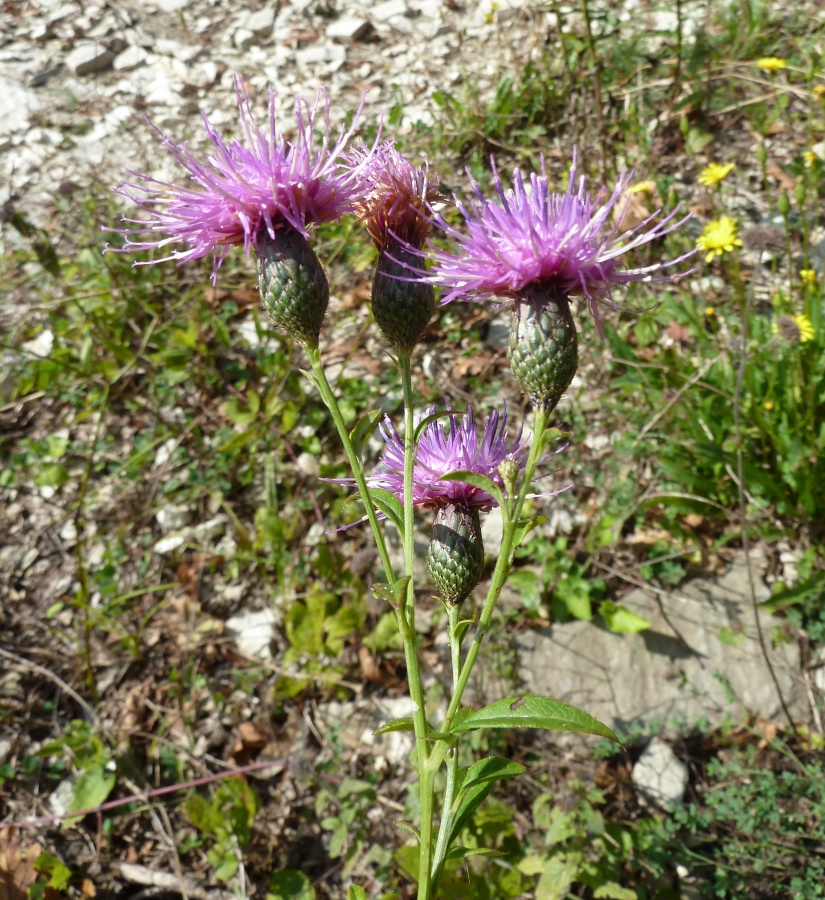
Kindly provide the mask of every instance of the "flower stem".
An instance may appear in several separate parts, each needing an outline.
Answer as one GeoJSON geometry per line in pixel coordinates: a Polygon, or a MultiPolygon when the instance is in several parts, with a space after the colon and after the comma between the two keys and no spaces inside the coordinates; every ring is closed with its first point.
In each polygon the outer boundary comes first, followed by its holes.
{"type": "Polygon", "coordinates": [[[321,361],[319,349],[305,347],[320,394],[332,417],[340,438],[362,500],[371,527],[378,552],[389,584],[393,584],[396,578],[383,535],[369,493],[361,462],[356,454],[346,425],[338,403],[327,378],[321,361]]]}
{"type": "Polygon", "coordinates": [[[419,782],[420,814],[421,818],[418,893],[418,900],[430,900],[431,895],[434,773],[429,764],[430,746],[428,742],[423,690],[417,653],[415,627],[414,554],[414,513],[413,490],[415,455],[415,434],[411,372],[411,354],[401,352],[397,358],[402,381],[405,416],[404,513],[404,540],[405,573],[408,577],[406,599],[399,611],[399,624],[404,645],[409,689],[413,707],[413,719],[416,742],[419,782]]]}
{"type": "MultiPolygon", "coordinates": [[[[452,810],[458,784],[459,753],[457,743],[450,751],[447,758],[446,783],[440,822],[433,859],[433,870],[432,881],[433,891],[437,887],[449,847],[449,840],[453,826],[453,815],[452,810]]],[[[453,684],[453,692],[457,692],[461,671],[461,661],[460,642],[457,632],[460,615],[460,605],[448,604],[448,636],[451,660],[453,684]]]]}
{"type": "MultiPolygon", "coordinates": [[[[523,506],[533,478],[543,447],[543,438],[550,412],[539,405],[535,414],[535,425],[529,454],[524,473],[524,477],[517,496],[509,510],[509,515],[504,515],[504,526],[501,548],[488,592],[475,631],[474,638],[460,673],[457,685],[450,703],[442,730],[448,731],[456,712],[460,709],[462,697],[485,636],[488,630],[499,595],[509,573],[515,550],[515,536],[523,506]]],[[[438,751],[433,753],[439,763],[447,749],[446,742],[438,742],[438,751]]]]}

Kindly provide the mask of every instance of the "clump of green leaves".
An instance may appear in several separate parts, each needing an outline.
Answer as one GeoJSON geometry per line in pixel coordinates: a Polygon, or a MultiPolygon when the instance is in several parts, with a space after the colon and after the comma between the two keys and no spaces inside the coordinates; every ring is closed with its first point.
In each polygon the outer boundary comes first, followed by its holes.
{"type": "Polygon", "coordinates": [[[258,802],[255,792],[247,782],[240,778],[233,777],[222,780],[209,799],[197,793],[191,795],[184,804],[184,809],[191,823],[210,845],[206,856],[213,867],[217,880],[226,881],[238,872],[240,854],[250,841],[252,824],[258,809],[258,802]]]}

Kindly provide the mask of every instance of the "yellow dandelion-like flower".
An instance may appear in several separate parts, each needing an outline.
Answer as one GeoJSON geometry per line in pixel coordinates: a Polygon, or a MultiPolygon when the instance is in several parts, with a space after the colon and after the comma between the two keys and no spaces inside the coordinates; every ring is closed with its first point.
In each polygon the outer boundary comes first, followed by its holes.
{"type": "Polygon", "coordinates": [[[803,158],[805,165],[809,167],[813,165],[818,162],[819,158],[815,152],[811,150],[808,150],[803,153],[803,158]]]}
{"type": "Polygon", "coordinates": [[[757,60],[755,65],[764,70],[770,72],[775,72],[787,67],[787,61],[781,58],[772,56],[770,57],[764,57],[757,60]]]}
{"type": "Polygon", "coordinates": [[[815,330],[809,318],[803,314],[792,317],[799,330],[799,343],[805,343],[811,341],[815,335],[815,330]]]}
{"type": "Polygon", "coordinates": [[[715,315],[716,314],[715,307],[711,306],[707,306],[704,311],[706,317],[711,317],[715,315]]]}
{"type": "Polygon", "coordinates": [[[819,84],[814,86],[812,90],[813,95],[816,99],[821,100],[825,97],[825,84],[819,84]]]}
{"type": "Polygon", "coordinates": [[[656,183],[652,180],[648,179],[640,182],[628,188],[625,193],[629,195],[642,193],[649,194],[653,192],[656,188],[656,183]]]}
{"type": "Polygon", "coordinates": [[[724,164],[716,163],[711,163],[703,169],[699,176],[698,183],[709,186],[720,183],[735,168],[733,163],[724,164]]]}
{"type": "Polygon", "coordinates": [[[809,318],[803,314],[793,316],[783,315],[778,317],[772,324],[773,333],[779,335],[789,344],[807,343],[815,337],[815,330],[809,318]]]}
{"type": "Polygon", "coordinates": [[[707,263],[711,262],[715,257],[727,252],[733,252],[734,248],[742,245],[742,241],[737,237],[738,223],[732,217],[724,216],[717,220],[713,220],[704,227],[702,234],[695,243],[700,250],[708,251],[705,259],[707,263]]]}
{"type": "Polygon", "coordinates": [[[772,400],[767,400],[763,403],[763,407],[766,411],[770,411],[774,409],[774,404],[772,400]]]}
{"type": "Polygon", "coordinates": [[[806,285],[812,285],[816,284],[817,278],[816,270],[811,269],[802,269],[799,273],[800,281],[806,285]]]}

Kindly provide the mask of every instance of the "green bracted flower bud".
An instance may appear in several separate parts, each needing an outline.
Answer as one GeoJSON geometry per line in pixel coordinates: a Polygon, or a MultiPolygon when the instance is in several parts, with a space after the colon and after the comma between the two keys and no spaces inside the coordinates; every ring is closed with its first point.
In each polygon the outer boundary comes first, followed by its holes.
{"type": "Polygon", "coordinates": [[[518,382],[533,404],[550,411],[554,409],[565,390],[569,387],[578,366],[578,338],[567,296],[547,296],[535,295],[517,302],[508,342],[508,355],[512,370],[518,382]]]}
{"type": "Polygon", "coordinates": [[[429,284],[403,280],[410,277],[412,270],[421,265],[421,257],[394,242],[387,251],[381,251],[373,282],[371,304],[374,318],[391,345],[398,351],[409,352],[419,340],[430,321],[435,305],[434,288],[429,284]]]}
{"type": "Polygon", "coordinates": [[[287,226],[276,230],[274,241],[265,230],[259,236],[257,250],[259,269],[259,291],[262,304],[276,326],[307,348],[318,348],[319,335],[329,298],[328,282],[318,258],[306,239],[297,231],[287,226]]]}
{"type": "Polygon", "coordinates": [[[449,604],[460,605],[475,588],[483,574],[484,554],[478,509],[466,507],[462,504],[448,504],[436,510],[428,553],[428,565],[431,578],[442,597],[449,604]]]}

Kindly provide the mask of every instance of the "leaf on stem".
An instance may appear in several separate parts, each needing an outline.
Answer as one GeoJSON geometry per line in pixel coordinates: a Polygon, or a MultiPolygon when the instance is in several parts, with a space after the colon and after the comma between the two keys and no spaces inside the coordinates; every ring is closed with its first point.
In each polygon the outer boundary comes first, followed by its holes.
{"type": "Polygon", "coordinates": [[[356,456],[360,459],[363,449],[364,444],[372,434],[381,418],[384,414],[382,410],[375,410],[366,413],[358,420],[350,432],[350,437],[353,447],[356,456]]]}
{"type": "Polygon", "coordinates": [[[378,736],[394,732],[414,732],[414,722],[412,716],[393,719],[377,728],[372,734],[378,736]]]}
{"type": "Polygon", "coordinates": [[[401,503],[395,495],[388,491],[378,488],[369,489],[369,495],[375,507],[394,525],[398,528],[402,536],[404,531],[403,524],[403,507],[401,503]]]}
{"type": "Polygon", "coordinates": [[[519,519],[515,527],[513,538],[513,546],[517,549],[532,530],[548,521],[547,517],[543,516],[532,517],[519,519]]]}
{"type": "Polygon", "coordinates": [[[505,503],[504,493],[499,486],[490,478],[479,473],[466,470],[459,470],[441,476],[439,480],[455,481],[469,484],[492,495],[501,507],[504,507],[505,503]]]}
{"type": "Polygon", "coordinates": [[[404,821],[397,821],[395,824],[397,828],[411,835],[420,843],[420,832],[415,826],[408,822],[404,821]]]}
{"type": "Polygon", "coordinates": [[[526,767],[514,761],[500,757],[491,757],[476,761],[467,769],[461,786],[462,792],[478,784],[490,781],[495,781],[517,776],[526,771],[526,767]]]}
{"type": "Polygon", "coordinates": [[[501,700],[461,718],[457,716],[450,729],[452,735],[480,728],[534,728],[597,735],[620,743],[614,733],[606,726],[582,710],[557,700],[540,697],[514,697],[501,700]]]}
{"type": "Polygon", "coordinates": [[[446,858],[448,860],[458,860],[476,856],[491,857],[500,857],[507,854],[498,850],[487,848],[469,848],[459,845],[449,849],[446,858]]]}
{"type": "Polygon", "coordinates": [[[444,411],[433,413],[427,416],[417,423],[414,432],[414,441],[417,443],[422,432],[429,424],[441,418],[443,418],[458,415],[455,410],[444,410],[444,411]]]}
{"type": "Polygon", "coordinates": [[[392,585],[382,582],[373,583],[372,587],[373,593],[377,598],[382,599],[395,609],[400,609],[402,605],[407,592],[409,576],[404,576],[396,580],[392,585]]]}

